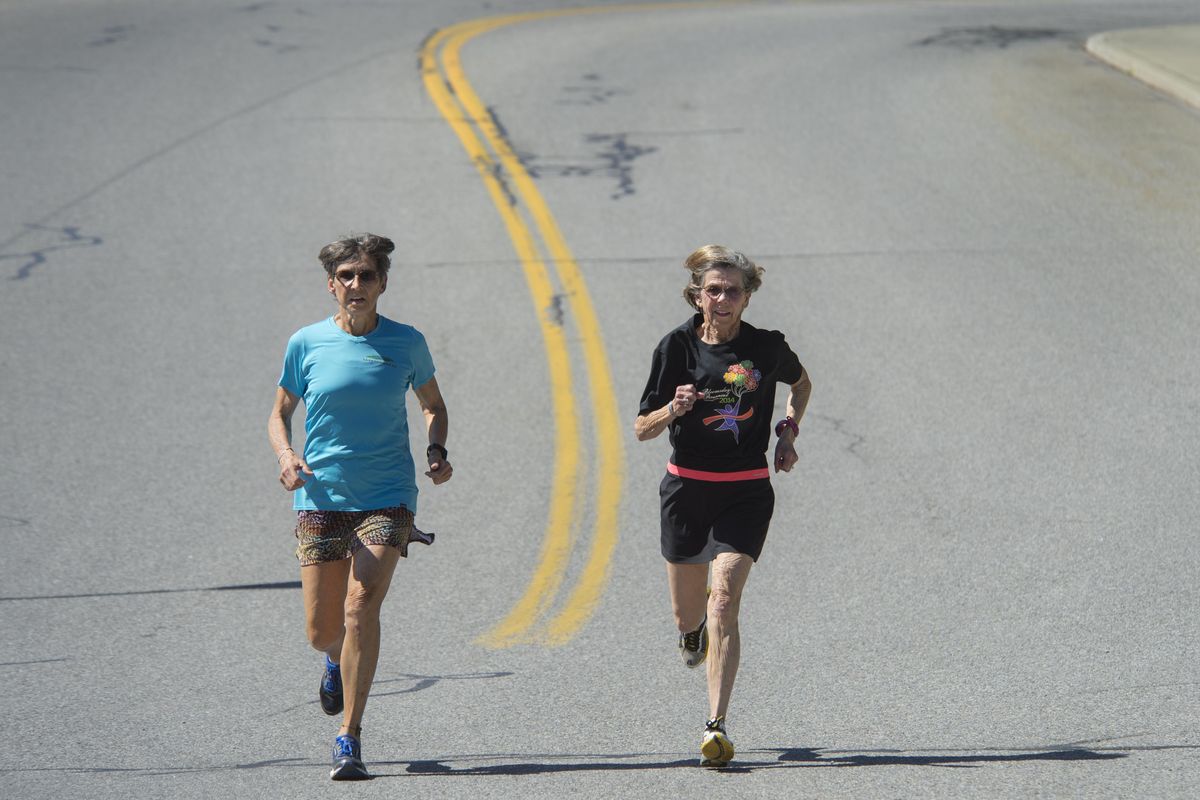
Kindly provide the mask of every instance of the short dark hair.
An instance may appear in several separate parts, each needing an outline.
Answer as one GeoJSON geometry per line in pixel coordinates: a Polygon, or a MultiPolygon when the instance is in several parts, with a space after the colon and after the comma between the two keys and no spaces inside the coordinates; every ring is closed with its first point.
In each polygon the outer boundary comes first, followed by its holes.
{"type": "Polygon", "coordinates": [[[370,262],[381,274],[386,275],[390,267],[390,260],[388,256],[395,248],[394,243],[388,238],[370,233],[348,235],[328,244],[321,249],[318,257],[328,275],[333,278],[339,265],[349,263],[370,262]]]}

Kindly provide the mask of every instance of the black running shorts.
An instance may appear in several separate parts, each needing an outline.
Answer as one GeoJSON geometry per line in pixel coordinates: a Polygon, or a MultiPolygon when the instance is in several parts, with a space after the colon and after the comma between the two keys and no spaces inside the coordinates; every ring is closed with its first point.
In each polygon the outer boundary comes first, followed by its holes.
{"type": "Polygon", "coordinates": [[[769,478],[723,482],[715,482],[682,477],[668,473],[660,483],[661,519],[661,551],[664,558],[671,563],[708,563],[720,552],[742,553],[757,561],[763,547],[774,508],[775,495],[769,478]]]}

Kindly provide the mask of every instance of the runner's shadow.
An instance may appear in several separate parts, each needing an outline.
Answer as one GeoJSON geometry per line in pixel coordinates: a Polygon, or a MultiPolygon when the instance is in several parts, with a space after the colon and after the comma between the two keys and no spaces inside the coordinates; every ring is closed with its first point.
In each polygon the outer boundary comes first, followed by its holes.
{"type": "MultiPolygon", "coordinates": [[[[690,758],[665,761],[619,761],[613,759],[631,759],[639,757],[634,755],[616,755],[599,757],[605,760],[575,761],[567,763],[554,763],[551,759],[584,759],[597,757],[581,755],[541,756],[540,760],[521,762],[490,764],[475,766],[453,766],[447,761],[458,761],[458,758],[440,760],[379,762],[379,767],[407,765],[402,774],[418,775],[475,776],[519,776],[584,772],[654,770],[696,765],[696,758],[690,758]]],[[[478,756],[469,758],[473,761],[485,761],[501,757],[478,756]]],[[[376,777],[398,776],[402,773],[382,774],[377,773],[376,777]]]]}
{"type": "Polygon", "coordinates": [[[1035,761],[1062,761],[1111,760],[1127,757],[1128,752],[1100,751],[1076,748],[1023,751],[931,751],[911,752],[887,750],[858,752],[832,751],[825,753],[819,749],[793,748],[762,751],[779,753],[778,761],[813,766],[862,767],[869,766],[922,766],[961,767],[995,763],[1035,761]]]}
{"type": "MultiPolygon", "coordinates": [[[[895,766],[940,767],[962,768],[1014,762],[1101,761],[1125,758],[1135,752],[1196,751],[1200,746],[1187,744],[1132,745],[1123,747],[1088,749],[1067,744],[1039,749],[1019,748],[987,748],[979,750],[850,750],[834,751],[802,747],[772,748],[744,751],[730,767],[712,772],[731,775],[766,769],[794,769],[895,766]]],[[[425,760],[367,761],[373,779],[472,776],[508,776],[589,772],[611,772],[689,768],[697,771],[697,757],[680,753],[657,753],[593,754],[536,754],[522,758],[516,754],[464,755],[425,760]]],[[[122,767],[98,765],[47,765],[39,763],[6,770],[13,773],[122,774],[144,776],[205,774],[251,770],[301,770],[319,772],[328,769],[328,761],[282,756],[246,763],[160,765],[152,767],[122,767]]]]}
{"type": "MultiPolygon", "coordinates": [[[[376,679],[373,683],[373,687],[403,682],[411,685],[398,690],[372,692],[371,697],[375,699],[418,692],[431,688],[443,681],[453,681],[504,678],[511,676],[515,673],[505,671],[483,672],[436,675],[402,674],[398,677],[376,679]]],[[[290,706],[268,716],[277,716],[320,703],[318,699],[310,699],[305,702],[290,706]]]]}
{"type": "MultiPolygon", "coordinates": [[[[896,750],[828,751],[817,748],[789,747],[745,751],[728,767],[716,771],[726,774],[746,773],[767,769],[824,768],[899,766],[970,768],[999,763],[1054,761],[1104,761],[1125,758],[1130,753],[1113,750],[1095,750],[1069,746],[1065,748],[901,751],[896,750]]],[[[506,776],[616,771],[659,770],[697,766],[698,757],[687,757],[643,760],[647,755],[628,754],[592,755],[581,754],[541,755],[525,761],[509,760],[516,756],[498,755],[459,756],[433,760],[376,762],[379,768],[404,766],[402,773],[377,772],[375,777],[398,777],[403,775],[452,776],[506,776]]]]}

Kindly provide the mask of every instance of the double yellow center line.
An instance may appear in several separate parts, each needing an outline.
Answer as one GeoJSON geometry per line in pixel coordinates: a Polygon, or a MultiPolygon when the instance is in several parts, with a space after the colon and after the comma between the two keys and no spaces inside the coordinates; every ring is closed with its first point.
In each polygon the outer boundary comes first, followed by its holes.
{"type": "Polygon", "coordinates": [[[547,524],[538,564],[524,593],[505,618],[479,640],[488,647],[504,647],[523,642],[561,644],[569,640],[591,618],[606,585],[618,536],[617,521],[624,474],[623,457],[615,391],[599,324],[583,276],[541,193],[465,76],[460,59],[461,48],[474,37],[509,25],[571,15],[692,8],[742,4],[747,0],[702,0],[698,2],[631,4],[522,13],[467,21],[436,32],[421,47],[420,67],[426,90],[476,166],[490,196],[507,229],[523,269],[540,326],[549,371],[555,440],[555,456],[547,524]],[[593,517],[590,552],[574,587],[555,613],[554,605],[565,577],[573,544],[573,528],[583,508],[577,503],[585,485],[577,398],[564,328],[546,315],[557,299],[549,263],[568,303],[582,345],[595,446],[593,517]]]}
{"type": "Polygon", "coordinates": [[[607,583],[612,555],[618,538],[617,521],[624,469],[613,382],[599,324],[582,274],[554,218],[533,181],[466,78],[459,58],[462,46],[477,35],[514,23],[589,11],[577,9],[511,15],[464,22],[437,32],[424,44],[419,61],[426,89],[472,159],[507,229],[521,263],[540,325],[549,372],[555,436],[555,458],[547,524],[539,561],[527,589],[505,618],[479,640],[489,647],[506,647],[520,642],[565,643],[589,620],[607,583]],[[581,474],[578,407],[564,328],[546,315],[556,295],[544,251],[569,304],[582,344],[596,446],[596,473],[591,550],[578,582],[558,611],[548,619],[567,570],[581,474]],[[513,186],[515,194],[507,191],[501,175],[513,186]]]}

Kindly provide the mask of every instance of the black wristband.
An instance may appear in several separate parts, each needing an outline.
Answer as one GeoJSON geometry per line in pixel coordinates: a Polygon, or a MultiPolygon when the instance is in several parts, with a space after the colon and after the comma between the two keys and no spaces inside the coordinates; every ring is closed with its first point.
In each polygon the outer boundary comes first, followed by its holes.
{"type": "Polygon", "coordinates": [[[431,443],[426,449],[427,460],[434,451],[440,452],[440,457],[442,461],[446,461],[448,458],[448,450],[443,445],[436,443],[431,443]]]}

